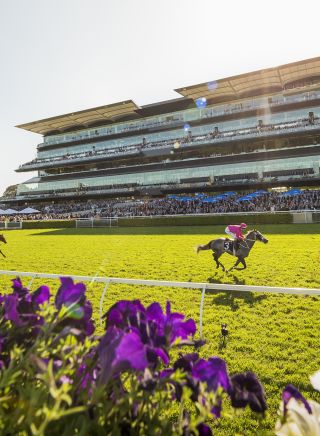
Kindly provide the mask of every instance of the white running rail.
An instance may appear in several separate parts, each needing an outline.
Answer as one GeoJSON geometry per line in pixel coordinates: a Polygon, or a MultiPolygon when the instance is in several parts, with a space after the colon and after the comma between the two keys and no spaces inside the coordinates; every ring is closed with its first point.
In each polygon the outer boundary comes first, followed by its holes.
{"type": "Polygon", "coordinates": [[[4,275],[24,277],[29,277],[32,279],[28,285],[29,288],[32,284],[34,279],[38,278],[57,279],[61,277],[70,277],[75,280],[86,281],[101,283],[105,284],[100,300],[99,313],[100,321],[102,324],[103,304],[109,284],[114,283],[132,285],[164,287],[186,288],[189,289],[201,289],[201,300],[200,307],[199,328],[200,337],[202,340],[204,299],[206,290],[214,290],[224,292],[236,291],[239,292],[246,292],[279,293],[295,295],[320,295],[320,289],[308,288],[290,288],[282,287],[260,286],[209,283],[193,282],[179,282],[155,280],[133,279],[127,278],[101,277],[85,276],[69,274],[51,274],[32,272],[27,272],[0,270],[0,275],[4,275]]]}

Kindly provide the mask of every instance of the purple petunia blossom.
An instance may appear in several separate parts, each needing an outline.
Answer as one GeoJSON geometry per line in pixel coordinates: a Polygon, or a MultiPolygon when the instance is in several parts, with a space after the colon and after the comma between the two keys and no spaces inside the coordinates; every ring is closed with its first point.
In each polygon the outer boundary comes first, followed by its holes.
{"type": "Polygon", "coordinates": [[[210,357],[207,362],[203,359],[198,360],[194,365],[192,372],[193,377],[198,380],[207,383],[208,391],[216,391],[220,386],[225,392],[229,392],[230,388],[230,380],[228,375],[225,361],[223,359],[216,357],[210,357]]]}
{"type": "Polygon", "coordinates": [[[60,277],[61,285],[56,295],[55,300],[55,304],[58,309],[61,309],[62,305],[66,305],[68,306],[79,302],[85,298],[85,285],[82,283],[74,283],[72,278],[68,277],[60,277]]]}
{"type": "Polygon", "coordinates": [[[295,398],[297,401],[301,401],[303,403],[309,414],[313,413],[312,412],[311,408],[308,402],[305,398],[299,391],[296,387],[290,384],[285,387],[285,388],[282,393],[282,398],[284,405],[284,415],[286,412],[288,403],[291,398],[295,398]]]}
{"type": "Polygon", "coordinates": [[[50,291],[48,287],[46,286],[40,286],[36,291],[31,294],[32,302],[37,305],[39,305],[49,301],[50,297],[50,291]]]}
{"type": "Polygon", "coordinates": [[[174,363],[173,367],[175,370],[179,368],[189,373],[191,372],[194,365],[199,359],[199,357],[198,353],[190,353],[179,357],[175,363],[174,363]]]}
{"type": "Polygon", "coordinates": [[[195,321],[191,319],[184,321],[184,315],[177,313],[171,313],[171,307],[170,302],[167,302],[166,309],[166,313],[164,314],[161,307],[159,303],[154,303],[149,306],[146,311],[147,319],[148,321],[152,321],[156,323],[158,328],[158,334],[164,336],[168,338],[170,344],[172,344],[177,338],[186,339],[190,336],[194,335],[196,331],[196,326],[195,321]]]}
{"type": "Polygon", "coordinates": [[[22,285],[20,278],[18,278],[13,280],[13,292],[8,295],[2,296],[1,299],[3,314],[3,319],[10,321],[13,327],[19,328],[19,333],[16,334],[15,340],[19,343],[31,340],[38,335],[44,322],[44,318],[39,313],[40,305],[48,301],[50,297],[50,292],[48,286],[42,286],[32,293],[22,285]]]}
{"type": "Polygon", "coordinates": [[[262,413],[266,411],[267,407],[264,389],[260,382],[257,378],[255,374],[251,372],[247,372],[240,374],[236,375],[231,378],[231,385],[232,385],[230,394],[232,406],[236,408],[245,408],[248,404],[253,412],[262,413]]]}
{"type": "Polygon", "coordinates": [[[201,423],[197,426],[198,434],[200,436],[212,436],[212,432],[209,426],[205,424],[201,423]]]}
{"type": "MultiPolygon", "coordinates": [[[[207,361],[203,359],[199,359],[194,365],[192,369],[192,374],[193,378],[202,382],[206,382],[208,391],[216,392],[218,388],[222,388],[226,392],[230,392],[230,380],[228,375],[226,366],[225,361],[220,358],[216,357],[211,357],[207,361]]],[[[216,405],[210,410],[218,419],[221,415],[222,402],[220,398],[219,398],[216,405]]]]}
{"type": "Polygon", "coordinates": [[[106,328],[114,326],[120,328],[124,329],[133,326],[137,326],[141,318],[145,313],[145,309],[139,300],[127,301],[129,300],[121,300],[112,306],[109,310],[105,315],[106,321],[106,328]]]}
{"type": "Polygon", "coordinates": [[[19,327],[22,323],[22,319],[21,321],[20,315],[17,308],[19,300],[17,296],[13,294],[4,297],[4,312],[5,310],[4,318],[11,321],[17,325],[19,327]]]}
{"type": "Polygon", "coordinates": [[[105,384],[110,378],[114,374],[133,369],[134,370],[142,371],[148,366],[148,362],[146,353],[146,349],[139,336],[136,332],[126,333],[121,330],[114,327],[110,327],[100,341],[98,348],[99,364],[101,368],[100,380],[105,384]]]}
{"type": "Polygon", "coordinates": [[[113,305],[105,315],[106,321],[106,328],[116,327],[126,332],[134,332],[139,336],[142,342],[146,346],[145,350],[150,367],[155,368],[160,358],[166,366],[169,362],[168,350],[170,346],[177,338],[186,339],[196,331],[196,327],[193,320],[184,321],[184,315],[176,313],[171,313],[170,303],[167,303],[167,309],[165,314],[159,303],[153,303],[146,310],[139,300],[130,301],[124,300],[113,305]]]}
{"type": "Polygon", "coordinates": [[[13,286],[12,284],[13,293],[18,296],[21,297],[26,296],[24,295],[29,294],[29,290],[27,288],[23,287],[20,277],[16,277],[18,278],[12,280],[13,286]]]}
{"type": "Polygon", "coordinates": [[[69,308],[64,320],[59,323],[61,329],[67,326],[72,327],[82,332],[78,337],[81,341],[86,336],[92,335],[95,329],[94,323],[92,319],[92,307],[91,302],[86,299],[85,292],[86,289],[84,283],[74,283],[71,277],[60,277],[61,285],[57,293],[55,300],[55,305],[59,310],[64,306],[69,308]]]}

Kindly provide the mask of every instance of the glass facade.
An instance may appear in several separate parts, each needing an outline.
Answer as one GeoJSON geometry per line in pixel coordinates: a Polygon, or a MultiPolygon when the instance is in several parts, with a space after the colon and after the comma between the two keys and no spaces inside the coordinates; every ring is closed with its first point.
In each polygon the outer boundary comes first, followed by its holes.
{"type": "Polygon", "coordinates": [[[22,184],[18,185],[18,194],[25,194],[29,192],[58,190],[65,189],[78,188],[81,184],[87,187],[91,187],[106,186],[137,183],[137,184],[146,186],[158,184],[179,183],[181,179],[196,177],[221,177],[231,175],[257,173],[261,177],[264,172],[281,171],[300,169],[314,168],[319,167],[320,156],[312,156],[310,157],[302,157],[272,160],[268,160],[257,162],[233,163],[235,164],[209,166],[205,167],[191,168],[168,170],[113,175],[101,177],[96,177],[80,178],[72,180],[57,181],[36,183],[22,184]]]}
{"type": "MultiPolygon", "coordinates": [[[[144,137],[147,143],[154,143],[185,138],[187,134],[184,128],[181,128],[172,130],[118,139],[108,140],[88,144],[74,145],[67,146],[59,149],[49,150],[39,150],[37,155],[38,159],[50,158],[64,156],[70,154],[75,154],[89,152],[93,150],[98,151],[124,147],[141,145],[144,137]]],[[[272,114],[267,113],[258,117],[243,118],[238,120],[224,121],[217,122],[191,128],[192,135],[195,136],[205,135],[213,131],[215,127],[218,127],[220,133],[231,131],[235,131],[243,129],[253,128],[258,125],[260,119],[264,125],[276,125],[278,124],[306,120],[308,116],[308,111],[313,112],[315,117],[320,117],[320,107],[306,107],[306,108],[272,114]]]]}

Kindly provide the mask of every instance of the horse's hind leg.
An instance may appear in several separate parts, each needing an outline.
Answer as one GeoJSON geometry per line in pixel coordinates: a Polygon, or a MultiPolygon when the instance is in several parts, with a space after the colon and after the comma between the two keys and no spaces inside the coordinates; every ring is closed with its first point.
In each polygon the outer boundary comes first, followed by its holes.
{"type": "Polygon", "coordinates": [[[221,266],[222,270],[225,271],[225,267],[224,266],[219,260],[220,257],[222,253],[219,254],[215,252],[214,251],[212,255],[216,263],[216,268],[220,268],[218,267],[221,266]]]}

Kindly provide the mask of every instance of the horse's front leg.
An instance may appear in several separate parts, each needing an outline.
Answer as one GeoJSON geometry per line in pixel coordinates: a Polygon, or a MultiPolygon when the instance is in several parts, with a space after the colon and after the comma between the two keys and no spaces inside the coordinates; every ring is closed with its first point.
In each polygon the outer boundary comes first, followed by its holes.
{"type": "MultiPolygon", "coordinates": [[[[244,258],[238,258],[238,264],[240,261],[243,265],[243,268],[235,268],[235,269],[239,270],[243,270],[247,268],[247,266],[244,258]]],[[[234,268],[236,266],[236,265],[233,267],[234,268]]]]}
{"type": "Polygon", "coordinates": [[[237,260],[233,266],[228,270],[225,272],[229,272],[234,269],[239,269],[235,267],[242,261],[238,258],[237,259],[237,260]]]}

